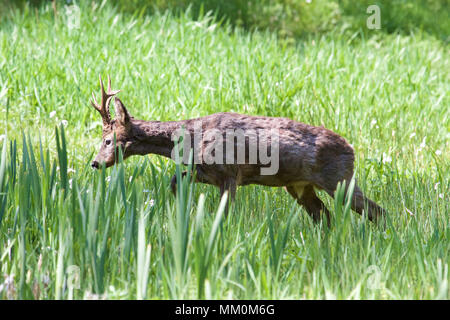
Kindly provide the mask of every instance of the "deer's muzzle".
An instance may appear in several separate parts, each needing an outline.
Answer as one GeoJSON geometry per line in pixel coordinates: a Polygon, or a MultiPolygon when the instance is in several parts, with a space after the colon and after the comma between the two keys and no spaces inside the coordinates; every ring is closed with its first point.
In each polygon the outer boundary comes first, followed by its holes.
{"type": "Polygon", "coordinates": [[[92,160],[91,167],[95,169],[99,169],[99,162],[94,160],[93,162],[92,160]]]}

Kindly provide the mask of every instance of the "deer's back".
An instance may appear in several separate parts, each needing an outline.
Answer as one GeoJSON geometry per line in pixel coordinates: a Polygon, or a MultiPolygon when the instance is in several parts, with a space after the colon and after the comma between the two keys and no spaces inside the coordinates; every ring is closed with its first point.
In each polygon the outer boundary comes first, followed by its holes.
{"type": "MultiPolygon", "coordinates": [[[[227,177],[235,177],[239,185],[244,185],[253,183],[274,186],[283,186],[302,181],[315,181],[323,178],[323,173],[335,174],[336,170],[352,171],[354,156],[352,147],[342,137],[328,129],[309,125],[286,118],[255,116],[245,115],[234,113],[219,113],[195,119],[186,120],[184,124],[187,130],[192,133],[195,125],[200,121],[203,133],[211,130],[222,133],[225,141],[225,134],[241,129],[244,133],[251,132],[256,132],[258,137],[258,154],[260,146],[267,146],[269,150],[268,154],[271,155],[271,144],[274,134],[278,135],[279,170],[275,175],[260,175],[260,168],[268,166],[261,163],[259,157],[257,163],[249,163],[249,141],[247,136],[245,141],[246,145],[245,164],[238,163],[238,158],[235,151],[233,164],[221,164],[201,164],[200,169],[216,180],[221,180],[227,177]]],[[[201,141],[201,151],[209,148],[213,140],[204,135],[201,141]]]]}

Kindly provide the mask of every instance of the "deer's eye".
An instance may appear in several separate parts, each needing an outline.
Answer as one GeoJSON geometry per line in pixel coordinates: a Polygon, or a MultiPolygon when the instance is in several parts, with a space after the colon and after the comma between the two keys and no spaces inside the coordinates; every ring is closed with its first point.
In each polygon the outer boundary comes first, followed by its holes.
{"type": "Polygon", "coordinates": [[[110,139],[106,139],[105,142],[106,145],[110,145],[111,144],[111,140],[110,139]]]}

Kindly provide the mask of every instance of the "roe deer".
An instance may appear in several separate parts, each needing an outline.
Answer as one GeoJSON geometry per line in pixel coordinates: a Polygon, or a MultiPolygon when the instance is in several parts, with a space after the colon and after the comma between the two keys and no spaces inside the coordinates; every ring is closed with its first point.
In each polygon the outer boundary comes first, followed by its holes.
{"type": "MultiPolygon", "coordinates": [[[[187,120],[162,122],[137,120],[131,116],[119,98],[114,98],[115,110],[115,119],[110,119],[109,106],[111,99],[120,91],[111,91],[111,83],[108,76],[108,89],[106,93],[100,77],[100,83],[102,95],[101,104],[97,103],[93,94],[92,105],[100,112],[103,122],[103,141],[99,152],[92,163],[92,167],[98,169],[105,163],[106,168],[115,164],[118,148],[122,149],[124,159],[134,155],[158,154],[170,158],[174,145],[173,134],[182,127],[186,136],[194,136],[196,128],[205,132],[212,130],[225,138],[225,132],[240,130],[244,132],[263,132],[258,135],[259,145],[247,135],[242,143],[248,150],[253,147],[254,151],[261,147],[261,142],[271,145],[270,153],[278,152],[278,170],[270,175],[261,174],[261,170],[268,166],[259,159],[250,162],[251,154],[245,154],[244,161],[237,162],[239,155],[232,151],[239,148],[233,136],[232,148],[225,151],[224,157],[227,161],[213,163],[204,161],[197,162],[194,168],[196,181],[213,185],[220,188],[221,196],[226,190],[233,201],[237,186],[252,184],[279,187],[284,187],[287,191],[299,204],[303,206],[316,223],[321,219],[321,213],[325,214],[330,223],[329,212],[320,199],[316,196],[315,189],[325,190],[332,198],[339,182],[346,180],[347,184],[352,179],[354,168],[354,151],[344,138],[325,128],[312,126],[284,118],[253,116],[225,112],[187,120]],[[263,133],[276,129],[278,142],[276,151],[270,143],[271,136],[263,133]],[[228,153],[232,152],[230,164],[228,153]],[[114,146],[114,136],[116,140],[116,150],[114,146]]],[[[365,197],[359,187],[355,185],[351,207],[361,215],[366,207],[370,221],[375,220],[384,213],[384,209],[371,200],[365,197]]],[[[214,142],[211,138],[203,134],[193,147],[196,159],[203,159],[206,151],[214,142]]],[[[176,175],[171,182],[172,189],[175,193],[176,175]]]]}

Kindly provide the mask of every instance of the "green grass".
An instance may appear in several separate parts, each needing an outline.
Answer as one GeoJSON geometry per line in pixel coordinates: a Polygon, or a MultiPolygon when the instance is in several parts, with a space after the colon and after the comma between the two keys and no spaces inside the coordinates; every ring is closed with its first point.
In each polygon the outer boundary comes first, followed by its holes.
{"type": "Polygon", "coordinates": [[[169,12],[148,16],[121,14],[109,5],[82,6],[81,30],[68,30],[63,8],[56,17],[50,6],[17,10],[0,20],[0,151],[0,299],[166,298],[317,299],[329,298],[348,299],[448,299],[449,223],[449,78],[450,62],[447,44],[420,31],[410,35],[373,33],[370,37],[357,33],[350,37],[336,30],[321,36],[311,36],[291,45],[266,32],[257,33],[231,28],[207,15],[194,22],[189,14],[173,16],[169,12]],[[112,76],[113,89],[121,89],[120,97],[134,117],[150,120],[184,119],[224,111],[273,116],[284,116],[315,125],[322,125],[344,136],[356,150],[356,177],[365,193],[389,211],[386,227],[376,226],[321,193],[334,218],[333,228],[314,224],[308,216],[282,189],[253,186],[238,189],[237,202],[226,217],[216,188],[203,185],[178,184],[180,197],[175,199],[169,191],[170,178],[177,169],[173,163],[157,156],[137,157],[108,170],[92,171],[89,166],[101,140],[101,118],[89,104],[91,91],[99,92],[98,74],[112,76]]]}

